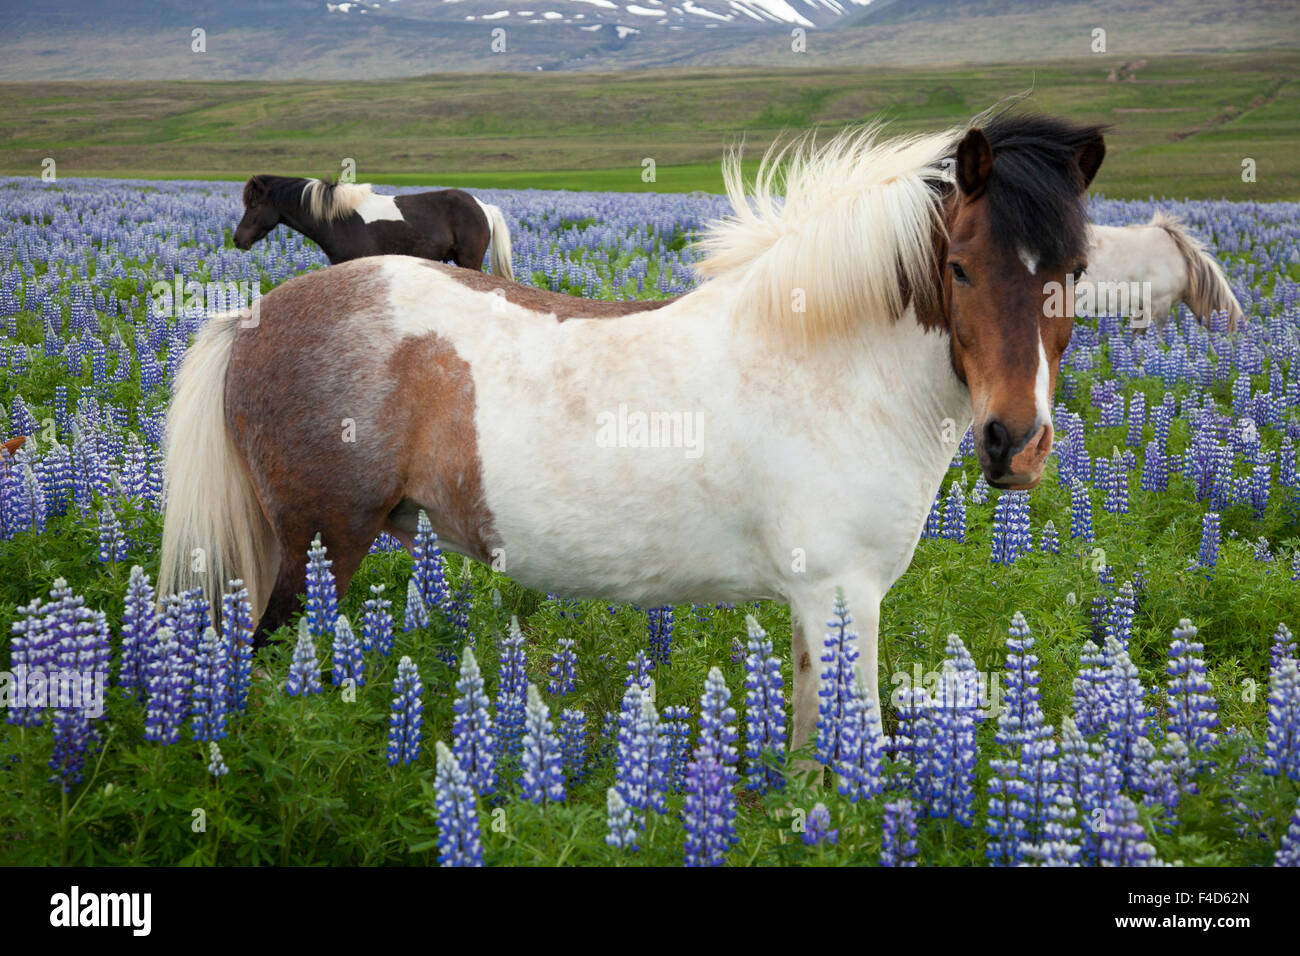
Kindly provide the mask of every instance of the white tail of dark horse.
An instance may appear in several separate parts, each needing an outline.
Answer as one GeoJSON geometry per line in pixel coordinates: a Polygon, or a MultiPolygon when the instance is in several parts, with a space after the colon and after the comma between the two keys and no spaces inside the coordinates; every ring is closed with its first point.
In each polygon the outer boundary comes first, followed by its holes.
{"type": "MultiPolygon", "coordinates": [[[[177,378],[169,428],[161,594],[201,585],[210,593],[236,575],[248,585],[256,614],[295,607],[307,544],[320,531],[343,589],[381,529],[410,540],[418,510],[427,511],[444,547],[494,564],[523,585],[572,597],[656,604],[775,598],[793,609],[795,748],[806,743],[816,719],[821,634],[839,587],[850,599],[865,685],[878,694],[877,640],[881,598],[909,565],[929,509],[972,414],[972,391],[957,375],[950,332],[918,320],[915,295],[947,272],[935,253],[947,213],[938,183],[953,183],[951,157],[964,131],[886,141],[868,129],[789,156],[782,200],[769,165],[746,197],[737,160],[724,169],[735,212],[705,239],[701,286],[659,308],[592,302],[503,282],[478,272],[403,256],[362,258],[292,279],[259,300],[259,321],[244,329],[237,316],[212,320],[198,335],[177,378]],[[343,421],[352,422],[355,441],[339,439],[343,421]]],[[[1046,380],[1038,305],[1023,314],[1026,365],[975,404],[1018,401],[1031,421],[1046,380]]],[[[1043,283],[1010,247],[1002,256],[1034,290],[1043,283]]],[[[1074,174],[1064,202],[1080,202],[1074,174]]]]}
{"type": "Polygon", "coordinates": [[[490,233],[489,264],[492,273],[513,282],[512,245],[509,227],[502,211],[498,206],[484,202],[474,197],[487,219],[490,233]]]}

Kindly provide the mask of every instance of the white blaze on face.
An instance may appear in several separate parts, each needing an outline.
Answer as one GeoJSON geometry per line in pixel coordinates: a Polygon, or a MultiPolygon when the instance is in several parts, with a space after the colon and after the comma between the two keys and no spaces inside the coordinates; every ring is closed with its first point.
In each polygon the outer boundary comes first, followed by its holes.
{"type": "Polygon", "coordinates": [[[1019,251],[1019,257],[1026,267],[1031,276],[1035,275],[1038,262],[1037,258],[1032,255],[1028,250],[1021,248],[1019,251]]]}
{"type": "Polygon", "coordinates": [[[357,206],[355,211],[367,223],[384,220],[395,221],[404,221],[404,217],[396,205],[395,197],[371,193],[357,206]]]}
{"type": "Polygon", "coordinates": [[[1040,332],[1038,338],[1038,361],[1035,382],[1036,423],[1039,427],[1051,424],[1051,414],[1049,388],[1050,382],[1050,371],[1045,349],[1040,332]]]}

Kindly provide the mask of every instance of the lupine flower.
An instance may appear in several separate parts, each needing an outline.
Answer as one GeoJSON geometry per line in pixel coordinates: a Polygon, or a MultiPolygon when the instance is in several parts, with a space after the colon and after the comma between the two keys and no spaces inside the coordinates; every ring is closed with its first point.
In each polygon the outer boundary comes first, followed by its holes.
{"type": "Polygon", "coordinates": [[[720,669],[713,667],[709,672],[704,693],[701,698],[699,739],[687,771],[685,787],[687,796],[682,816],[686,832],[686,866],[720,866],[729,847],[736,841],[734,822],[736,811],[733,788],[736,781],[736,773],[733,766],[737,758],[735,747],[736,734],[732,725],[736,714],[728,705],[730,694],[720,669]]]}
{"type": "Polygon", "coordinates": [[[616,787],[610,787],[607,791],[607,822],[608,832],[606,838],[607,844],[617,849],[630,850],[638,850],[637,837],[639,831],[631,810],[620,795],[616,787]]]}
{"type": "Polygon", "coordinates": [[[351,679],[355,687],[365,686],[364,663],[361,645],[355,636],[346,615],[339,615],[336,620],[332,650],[332,660],[331,681],[336,686],[341,686],[351,679]]]}
{"type": "Polygon", "coordinates": [[[1127,787],[1138,787],[1147,771],[1138,742],[1146,736],[1145,725],[1150,712],[1144,701],[1145,691],[1127,651],[1111,636],[1107,637],[1106,653],[1110,660],[1106,689],[1107,694],[1106,735],[1105,745],[1114,755],[1127,787]]]}
{"type": "MultiPolygon", "coordinates": [[[[423,688],[417,668],[409,657],[404,656],[399,662],[398,671],[393,687],[394,697],[391,710],[387,757],[389,766],[414,763],[418,759],[421,748],[423,709],[421,697],[423,688]]],[[[472,804],[473,792],[463,769],[455,762],[456,772],[454,782],[458,788],[463,785],[469,791],[472,804]]],[[[440,777],[443,769],[440,750],[438,768],[440,777]]],[[[438,748],[445,747],[439,741],[438,748]]]]}
{"type": "Polygon", "coordinates": [[[842,590],[837,590],[832,620],[828,622],[829,631],[824,640],[824,651],[820,659],[824,665],[820,677],[816,749],[817,760],[826,765],[833,765],[841,756],[845,721],[851,704],[858,651],[856,644],[857,635],[848,628],[852,621],[842,590]]]}
{"type": "Polygon", "coordinates": [[[1214,512],[1208,512],[1203,516],[1202,535],[1197,561],[1201,568],[1212,568],[1217,566],[1220,541],[1220,515],[1214,512]]]}
{"type": "Polygon", "coordinates": [[[535,685],[528,684],[523,744],[521,778],[521,795],[524,800],[537,804],[543,804],[547,801],[563,801],[566,795],[561,750],[549,711],[535,685]]]}
{"type": "Polygon", "coordinates": [[[316,650],[306,617],[299,620],[298,638],[285,690],[288,695],[293,696],[322,693],[323,689],[320,682],[320,669],[316,654],[316,650]]]}
{"type": "Polygon", "coordinates": [[[920,537],[933,539],[942,537],[943,513],[943,507],[939,491],[936,492],[925,521],[920,537]]]}
{"type": "Polygon", "coordinates": [[[392,603],[383,597],[384,584],[371,584],[370,589],[371,596],[363,605],[361,643],[363,650],[375,649],[379,653],[386,657],[391,654],[394,637],[393,621],[390,611],[392,603]]]}
{"type": "Polygon", "coordinates": [[[147,650],[153,643],[159,622],[154,591],[141,567],[137,565],[132,567],[126,593],[122,618],[121,660],[118,684],[127,692],[142,695],[145,689],[146,678],[147,650]]]}
{"type": "Polygon", "coordinates": [[[665,665],[669,662],[674,626],[674,608],[670,605],[660,606],[648,610],[648,632],[650,659],[653,666],[665,665]]]}
{"type": "Polygon", "coordinates": [[[213,741],[225,738],[231,665],[228,646],[217,634],[215,628],[208,626],[200,643],[195,663],[192,714],[192,728],[194,739],[200,741],[213,741]]]}
{"type": "Polygon", "coordinates": [[[551,656],[551,664],[548,674],[550,678],[547,689],[549,694],[559,697],[573,692],[576,687],[576,671],[577,659],[574,649],[575,641],[571,638],[559,638],[558,648],[551,656]]]}
{"type": "Polygon", "coordinates": [[[450,619],[453,615],[451,595],[446,578],[444,558],[426,513],[421,509],[417,519],[417,531],[414,539],[412,579],[415,583],[426,610],[439,609],[450,619]]]}
{"type": "Polygon", "coordinates": [[[1104,819],[1098,856],[1098,864],[1104,867],[1139,867],[1156,865],[1155,849],[1146,839],[1146,835],[1138,821],[1136,807],[1127,796],[1120,794],[1115,797],[1113,804],[1104,808],[1104,819]]]}
{"type": "Polygon", "coordinates": [[[1160,444],[1156,439],[1147,444],[1140,483],[1142,490],[1152,492],[1167,491],[1169,479],[1169,471],[1167,461],[1160,444]]]}
{"type": "MultiPolygon", "coordinates": [[[[449,748],[439,740],[435,745],[436,761],[435,784],[439,855],[439,865],[446,867],[482,867],[481,832],[474,791],[469,784],[466,774],[449,748]]],[[[403,665],[411,665],[408,657],[399,662],[399,673],[403,665]]]]}
{"type": "MultiPolygon", "coordinates": [[[[28,606],[18,608],[18,619],[13,622],[10,649],[10,668],[16,686],[28,686],[38,677],[47,678],[50,672],[57,638],[49,626],[40,601],[34,599],[28,606]]],[[[42,708],[29,701],[16,702],[10,706],[7,721],[18,726],[34,727],[42,724],[42,708]]]]}
{"type": "Polygon", "coordinates": [[[808,846],[815,846],[838,843],[838,829],[830,829],[831,819],[830,814],[823,802],[817,802],[807,816],[804,832],[801,837],[803,843],[808,846]]]}
{"type": "Polygon", "coordinates": [[[326,558],[326,549],[317,533],[309,550],[306,574],[306,618],[312,638],[327,641],[333,639],[334,627],[338,615],[336,583],[330,569],[333,562],[326,558]]]}
{"type": "Polygon", "coordinates": [[[176,743],[179,739],[180,726],[185,714],[185,683],[187,679],[183,669],[179,645],[170,629],[161,628],[156,632],[153,646],[149,648],[147,668],[147,687],[148,697],[144,739],[165,744],[176,743]]]}
{"type": "Polygon", "coordinates": [[[933,718],[933,706],[923,687],[905,687],[896,692],[898,726],[892,742],[895,761],[901,765],[910,765],[911,773],[907,780],[912,796],[928,806],[931,790],[929,775],[932,766],[947,766],[934,758],[933,718]]]}
{"type": "Polygon", "coordinates": [[[563,766],[568,781],[572,784],[580,783],[586,776],[586,716],[582,710],[567,708],[561,712],[559,732],[560,744],[563,766]]]}
{"type": "Polygon", "coordinates": [[[649,692],[636,685],[627,687],[620,714],[615,777],[615,785],[633,814],[639,828],[645,828],[645,811],[666,812],[665,798],[670,759],[667,737],[649,692]]]}
{"type": "Polygon", "coordinates": [[[209,742],[209,763],[207,769],[214,776],[219,778],[229,773],[229,767],[225,764],[223,756],[216,739],[209,742]]]}
{"type": "Polygon", "coordinates": [[[65,794],[75,784],[81,782],[88,748],[99,738],[92,725],[90,695],[107,680],[109,665],[109,640],[108,627],[103,613],[85,608],[80,596],[63,601],[67,613],[57,615],[51,626],[57,636],[56,663],[57,671],[64,676],[59,693],[50,685],[49,704],[52,709],[53,752],[49,765],[56,774],[50,780],[61,783],[65,794]],[[73,680],[73,687],[67,684],[68,676],[73,680]]]}
{"type": "Polygon", "coordinates": [[[459,678],[455,686],[458,696],[453,705],[452,749],[460,765],[465,771],[470,784],[479,795],[487,796],[495,792],[496,778],[491,715],[481,672],[472,648],[467,647],[461,656],[459,678]]]}
{"type": "Polygon", "coordinates": [[[653,679],[651,672],[654,666],[645,650],[638,650],[634,658],[627,663],[628,676],[625,680],[625,687],[637,686],[649,692],[653,686],[653,679]]]}
{"type": "Polygon", "coordinates": [[[1104,510],[1109,513],[1116,514],[1129,514],[1129,492],[1128,485],[1129,479],[1128,470],[1122,458],[1117,454],[1110,461],[1107,469],[1103,489],[1105,493],[1103,503],[1104,510]]]}
{"type": "Polygon", "coordinates": [[[995,564],[1012,565],[1019,556],[1032,550],[1032,541],[1030,533],[1028,494],[1024,492],[1004,492],[998,499],[994,513],[990,560],[995,564]]]}
{"type": "Polygon", "coordinates": [[[886,867],[916,867],[914,858],[917,850],[915,839],[917,831],[914,809],[910,800],[906,798],[884,804],[883,837],[880,865],[886,867]]]}
{"type": "MultiPolygon", "coordinates": [[[[928,717],[926,747],[929,762],[922,776],[929,789],[924,798],[930,816],[950,818],[964,827],[973,824],[976,711],[979,705],[977,680],[969,653],[957,635],[950,633],[947,643],[947,655],[936,690],[937,698],[931,704],[928,717]]],[[[913,760],[920,756],[914,752],[913,760]]]]}
{"type": "Polygon", "coordinates": [[[783,787],[785,782],[782,770],[786,740],[783,681],[780,670],[780,660],[773,653],[772,642],[752,615],[747,615],[746,620],[749,637],[746,665],[746,736],[747,788],[762,793],[783,787]]]}
{"type": "Polygon", "coordinates": [[[1274,641],[1270,653],[1270,668],[1277,668],[1284,658],[1297,659],[1297,643],[1295,638],[1284,623],[1280,623],[1274,637],[1274,641]]]}
{"type": "Polygon", "coordinates": [[[496,709],[496,734],[499,746],[498,755],[501,761],[512,761],[519,755],[524,729],[527,686],[524,639],[516,616],[512,616],[508,633],[501,642],[499,681],[496,709]]]}
{"type": "Polygon", "coordinates": [[[1043,527],[1040,537],[1040,551],[1045,554],[1060,554],[1060,546],[1059,535],[1053,521],[1048,520],[1043,527]]]}
{"type": "Polygon", "coordinates": [[[839,793],[856,803],[859,799],[875,797],[883,788],[880,767],[882,748],[879,717],[874,702],[863,681],[862,675],[858,673],[845,717],[840,749],[840,756],[833,766],[837,779],[839,793]]]}
{"type": "Polygon", "coordinates": [[[229,582],[229,590],[222,598],[222,620],[223,638],[231,659],[231,677],[229,686],[228,707],[238,713],[245,710],[252,677],[253,639],[253,628],[252,613],[248,592],[242,580],[234,579],[229,582]]]}
{"type": "Polygon", "coordinates": [[[1271,671],[1268,704],[1268,723],[1265,758],[1263,772],[1271,776],[1281,775],[1300,782],[1300,674],[1296,660],[1284,657],[1279,665],[1271,671]]]}
{"type": "Polygon", "coordinates": [[[989,487],[982,473],[977,478],[972,488],[970,499],[972,503],[981,505],[986,503],[989,491],[989,487]]]}
{"type": "Polygon", "coordinates": [[[1173,630],[1173,640],[1169,652],[1167,695],[1169,711],[1168,732],[1179,735],[1191,749],[1203,751],[1213,745],[1216,735],[1213,728],[1218,727],[1217,704],[1206,676],[1205,663],[1199,656],[1204,650],[1203,644],[1195,640],[1198,631],[1189,619],[1181,619],[1178,627],[1173,630]]]}
{"type": "Polygon", "coordinates": [[[1106,656],[1096,644],[1089,640],[1083,646],[1080,658],[1081,669],[1073,682],[1074,700],[1074,719],[1081,733],[1086,736],[1092,736],[1103,729],[1108,711],[1107,664],[1106,656]]]}
{"type": "Polygon", "coordinates": [[[1136,602],[1132,582],[1127,582],[1120,587],[1111,603],[1108,616],[1111,632],[1123,648],[1128,649],[1136,608],[1136,602]]]}
{"type": "Polygon", "coordinates": [[[109,505],[105,503],[100,510],[99,519],[99,559],[101,563],[113,563],[125,560],[127,556],[127,544],[120,522],[109,505]]]}
{"type": "Polygon", "coordinates": [[[1071,527],[1070,534],[1071,538],[1079,538],[1089,542],[1094,540],[1092,521],[1091,500],[1087,486],[1077,479],[1071,484],[1071,527]]]}
{"type": "Polygon", "coordinates": [[[428,612],[417,581],[412,577],[408,582],[407,596],[404,614],[403,630],[408,633],[415,630],[427,628],[429,624],[428,612]]]}
{"type": "Polygon", "coordinates": [[[960,482],[954,481],[950,485],[943,515],[943,527],[942,536],[960,543],[966,542],[966,510],[964,494],[960,482]]]}
{"type": "Polygon", "coordinates": [[[661,714],[668,739],[669,763],[669,787],[672,792],[680,792],[684,784],[686,771],[691,752],[690,742],[691,734],[691,712],[687,706],[666,706],[661,714]]]}
{"type": "Polygon", "coordinates": [[[1103,810],[1113,802],[1123,783],[1123,779],[1112,753],[1098,744],[1086,741],[1070,716],[1063,719],[1058,768],[1058,778],[1079,812],[1079,821],[1082,832],[1081,860],[1086,864],[1096,863],[1104,822],[1103,810]]]}
{"type": "Polygon", "coordinates": [[[1289,826],[1282,839],[1281,844],[1275,856],[1273,865],[1277,867],[1300,867],[1300,802],[1291,815],[1289,826]]]}

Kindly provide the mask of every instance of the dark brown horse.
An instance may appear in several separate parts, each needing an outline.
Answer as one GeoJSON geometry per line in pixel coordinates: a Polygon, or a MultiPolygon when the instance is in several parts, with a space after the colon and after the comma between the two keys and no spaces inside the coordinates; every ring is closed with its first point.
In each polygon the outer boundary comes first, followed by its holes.
{"type": "Polygon", "coordinates": [[[244,215],[234,234],[235,247],[247,250],[281,222],[316,242],[333,264],[373,255],[402,254],[438,261],[451,261],[466,268],[479,269],[490,244],[492,273],[512,280],[510,232],[500,209],[456,188],[394,197],[374,193],[370,184],[345,184],[313,179],[258,175],[249,179],[243,191],[244,215]]]}

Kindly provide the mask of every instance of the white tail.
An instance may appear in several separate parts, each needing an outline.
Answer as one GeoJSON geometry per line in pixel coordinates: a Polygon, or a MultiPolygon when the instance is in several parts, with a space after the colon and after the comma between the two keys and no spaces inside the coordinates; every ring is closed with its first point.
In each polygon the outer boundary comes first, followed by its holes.
{"type": "Polygon", "coordinates": [[[1206,321],[1213,310],[1227,312],[1229,331],[1234,331],[1243,312],[1219,263],[1210,256],[1201,242],[1186,232],[1180,220],[1175,216],[1157,211],[1149,224],[1163,229],[1172,239],[1186,267],[1187,285],[1184,294],[1184,301],[1198,318],[1206,321]]]}
{"type": "Polygon", "coordinates": [[[512,247],[509,229],[502,211],[495,205],[477,200],[488,221],[491,241],[489,255],[490,267],[493,274],[513,282],[512,247]]]}
{"type": "Polygon", "coordinates": [[[200,586],[211,605],[214,625],[218,622],[221,595],[229,578],[242,578],[248,590],[255,625],[263,612],[278,565],[278,547],[254,491],[248,473],[226,429],[224,401],[225,381],[232,348],[243,313],[214,316],[198,333],[177,374],[167,425],[166,502],[158,590],[159,598],[200,586]]]}

